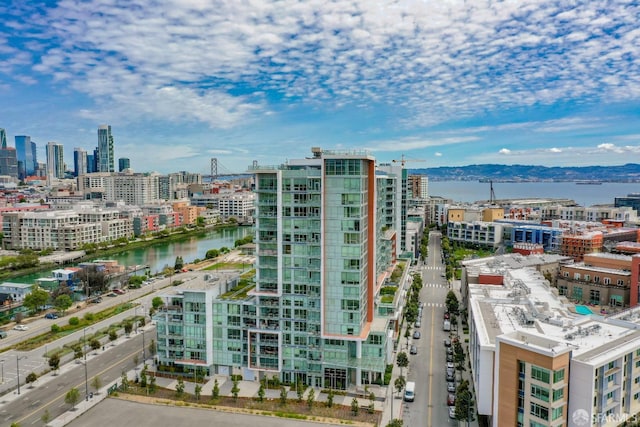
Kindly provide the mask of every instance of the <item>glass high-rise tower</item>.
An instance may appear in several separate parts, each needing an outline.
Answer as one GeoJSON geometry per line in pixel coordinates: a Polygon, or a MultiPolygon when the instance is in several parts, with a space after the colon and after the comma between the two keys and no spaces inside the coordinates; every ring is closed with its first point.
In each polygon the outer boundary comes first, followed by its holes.
{"type": "Polygon", "coordinates": [[[23,179],[26,177],[35,175],[37,167],[36,142],[31,141],[31,136],[24,135],[15,136],[15,143],[19,168],[19,178],[23,179]]]}
{"type": "Polygon", "coordinates": [[[98,165],[98,172],[115,172],[114,145],[114,140],[111,131],[111,125],[100,125],[98,128],[98,148],[97,146],[98,157],[97,161],[98,165]]]}
{"type": "Polygon", "coordinates": [[[58,178],[60,179],[64,178],[64,164],[63,145],[55,142],[48,142],[46,148],[47,164],[47,179],[50,180],[54,178],[58,178]]]}

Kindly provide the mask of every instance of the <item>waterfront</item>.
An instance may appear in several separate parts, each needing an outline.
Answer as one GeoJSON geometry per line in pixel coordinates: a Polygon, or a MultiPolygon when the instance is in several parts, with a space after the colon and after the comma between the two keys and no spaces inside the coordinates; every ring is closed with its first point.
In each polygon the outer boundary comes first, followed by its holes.
{"type": "MultiPolygon", "coordinates": [[[[190,262],[196,259],[204,259],[207,251],[211,249],[219,249],[223,247],[233,248],[235,241],[244,237],[253,232],[253,227],[235,227],[233,228],[223,228],[209,231],[197,236],[187,236],[184,240],[167,242],[160,240],[152,246],[123,251],[119,253],[103,257],[96,257],[92,259],[110,259],[117,260],[119,264],[125,266],[148,265],[153,275],[168,266],[173,266],[177,256],[181,256],[185,262],[190,262]]],[[[33,283],[37,278],[50,277],[53,270],[49,270],[13,278],[6,281],[21,283],[33,283]]]]}
{"type": "MultiPolygon", "coordinates": [[[[525,182],[521,183],[503,182],[494,182],[493,187],[496,199],[555,198],[564,198],[573,199],[578,204],[584,206],[590,206],[598,204],[614,204],[614,197],[621,197],[633,193],[640,193],[640,183],[621,183],[605,182],[600,185],[578,185],[574,182],[525,182]]],[[[474,181],[429,181],[429,195],[446,197],[458,202],[488,201],[490,197],[490,183],[474,181]]]]}

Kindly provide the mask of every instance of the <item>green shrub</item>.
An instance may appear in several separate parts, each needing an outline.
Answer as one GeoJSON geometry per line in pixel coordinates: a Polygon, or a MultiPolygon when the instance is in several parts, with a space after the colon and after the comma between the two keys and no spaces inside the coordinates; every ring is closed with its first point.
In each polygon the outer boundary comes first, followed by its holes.
{"type": "Polygon", "coordinates": [[[56,324],[52,324],[54,325],[51,325],[51,332],[54,333],[54,334],[59,332],[61,328],[60,327],[60,326],[56,324]]]}
{"type": "Polygon", "coordinates": [[[384,376],[384,385],[388,385],[390,382],[392,374],[393,366],[393,364],[390,364],[386,366],[386,368],[384,376]]]}
{"type": "Polygon", "coordinates": [[[69,320],[69,325],[75,326],[79,325],[80,321],[81,320],[77,317],[71,317],[69,320]]]}
{"type": "Polygon", "coordinates": [[[95,318],[94,313],[87,313],[84,315],[84,319],[87,321],[92,322],[95,318]]]}
{"type": "Polygon", "coordinates": [[[232,380],[230,381],[242,381],[243,377],[244,376],[237,374],[233,374],[235,375],[231,375],[230,379],[232,380]]]}

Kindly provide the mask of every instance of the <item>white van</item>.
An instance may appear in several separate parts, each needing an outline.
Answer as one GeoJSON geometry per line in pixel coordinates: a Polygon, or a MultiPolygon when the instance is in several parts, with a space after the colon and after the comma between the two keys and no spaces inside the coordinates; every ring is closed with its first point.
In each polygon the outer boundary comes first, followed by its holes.
{"type": "Polygon", "coordinates": [[[451,329],[451,325],[450,320],[445,319],[443,322],[443,330],[446,331],[450,331],[451,329]]]}
{"type": "Polygon", "coordinates": [[[405,387],[404,400],[405,401],[409,402],[413,402],[415,397],[415,382],[407,382],[405,387]]]}

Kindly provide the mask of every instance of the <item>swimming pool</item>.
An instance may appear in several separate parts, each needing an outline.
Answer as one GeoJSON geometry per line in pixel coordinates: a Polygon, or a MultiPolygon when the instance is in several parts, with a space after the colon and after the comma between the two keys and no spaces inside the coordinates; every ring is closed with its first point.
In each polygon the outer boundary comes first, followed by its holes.
{"type": "Polygon", "coordinates": [[[577,313],[581,315],[588,315],[593,314],[593,312],[588,306],[580,305],[576,305],[575,308],[577,313]]]}

